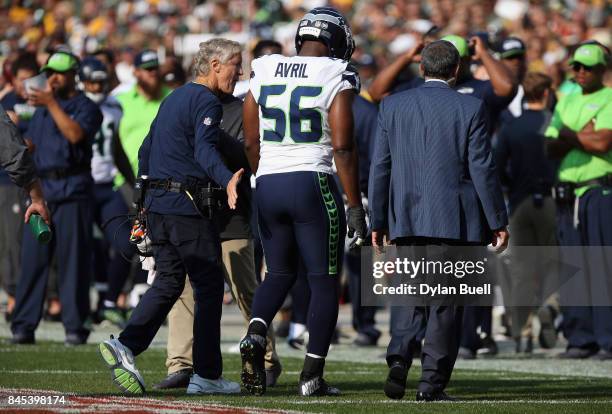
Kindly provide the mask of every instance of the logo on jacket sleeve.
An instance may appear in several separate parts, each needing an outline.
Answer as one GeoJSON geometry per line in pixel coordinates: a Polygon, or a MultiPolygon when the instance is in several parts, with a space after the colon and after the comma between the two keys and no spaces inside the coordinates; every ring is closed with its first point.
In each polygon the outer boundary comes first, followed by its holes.
{"type": "Polygon", "coordinates": [[[210,117],[205,117],[203,121],[203,124],[209,126],[212,124],[212,118],[210,117]]]}

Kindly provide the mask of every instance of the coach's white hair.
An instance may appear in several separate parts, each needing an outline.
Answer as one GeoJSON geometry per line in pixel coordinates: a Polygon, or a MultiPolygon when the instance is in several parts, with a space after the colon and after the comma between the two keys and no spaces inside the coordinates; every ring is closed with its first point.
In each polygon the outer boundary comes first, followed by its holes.
{"type": "Polygon", "coordinates": [[[214,38],[199,44],[199,50],[194,59],[194,78],[200,75],[207,76],[210,70],[210,64],[212,60],[217,59],[223,64],[228,62],[232,57],[242,52],[242,46],[237,42],[222,38],[214,38]]]}

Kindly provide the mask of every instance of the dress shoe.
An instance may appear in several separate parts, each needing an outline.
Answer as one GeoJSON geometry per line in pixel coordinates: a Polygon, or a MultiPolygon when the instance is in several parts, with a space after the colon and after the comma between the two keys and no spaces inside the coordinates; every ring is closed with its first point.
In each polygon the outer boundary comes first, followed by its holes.
{"type": "Polygon", "coordinates": [[[185,388],[189,385],[191,376],[194,371],[190,368],[187,368],[174,372],[170,374],[159,383],[152,386],[155,389],[164,389],[185,388]]]}
{"type": "Polygon", "coordinates": [[[408,368],[405,362],[400,360],[396,360],[391,363],[386,381],[385,380],[384,390],[386,397],[393,399],[401,399],[405,395],[405,391],[408,372],[408,368]]]}
{"type": "Polygon", "coordinates": [[[451,402],[458,401],[458,399],[450,396],[443,391],[431,393],[423,392],[417,392],[416,397],[416,402],[424,402],[445,401],[451,402]]]}
{"type": "Polygon", "coordinates": [[[597,354],[597,350],[590,348],[585,348],[571,347],[564,352],[558,355],[559,358],[564,359],[583,359],[588,358],[596,354],[597,354]]]}
{"type": "Polygon", "coordinates": [[[17,333],[13,334],[13,336],[11,340],[11,344],[19,345],[28,344],[35,344],[35,340],[34,333],[26,332],[28,333],[17,333]]]}
{"type": "Polygon", "coordinates": [[[377,344],[378,339],[380,335],[379,335],[375,337],[364,333],[359,333],[353,342],[354,345],[361,347],[365,347],[376,346],[377,344]]]}

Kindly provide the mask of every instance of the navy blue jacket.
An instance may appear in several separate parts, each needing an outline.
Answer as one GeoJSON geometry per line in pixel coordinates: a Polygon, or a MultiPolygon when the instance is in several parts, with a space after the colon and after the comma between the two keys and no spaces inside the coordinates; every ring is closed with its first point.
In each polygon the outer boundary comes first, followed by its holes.
{"type": "Polygon", "coordinates": [[[476,98],[460,94],[443,82],[431,81],[419,87],[384,98],[379,109],[377,137],[370,175],[369,194],[372,228],[377,230],[388,229],[391,238],[419,236],[482,243],[491,241],[491,229],[498,229],[507,225],[507,215],[500,183],[495,168],[487,132],[484,102],[476,98]]]}
{"type": "MultiPolygon", "coordinates": [[[[213,181],[225,188],[233,175],[225,165],[217,149],[222,115],[222,108],[219,99],[205,86],[193,82],[189,82],[175,90],[164,99],[152,124],[150,130],[139,151],[139,175],[148,175],[150,179],[165,180],[169,179],[185,184],[192,179],[197,179],[203,182],[213,181]]],[[[152,190],[144,203],[148,211],[163,214],[188,215],[198,215],[191,201],[184,193],[178,193],[161,190],[152,190]]]]}
{"type": "Polygon", "coordinates": [[[373,153],[375,139],[378,110],[377,106],[359,95],[354,98],[352,107],[353,111],[355,128],[353,128],[359,151],[359,183],[360,191],[367,196],[368,190],[368,184],[369,172],[371,161],[371,157],[373,153]]]}

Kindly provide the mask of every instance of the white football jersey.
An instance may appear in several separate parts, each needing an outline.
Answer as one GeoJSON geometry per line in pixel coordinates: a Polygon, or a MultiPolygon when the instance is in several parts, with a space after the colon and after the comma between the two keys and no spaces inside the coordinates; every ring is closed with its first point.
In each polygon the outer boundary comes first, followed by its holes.
{"type": "Polygon", "coordinates": [[[325,57],[313,57],[270,55],[261,57],[253,61],[249,89],[259,106],[260,148],[260,158],[257,176],[269,174],[299,171],[314,171],[331,174],[333,153],[331,143],[331,134],[328,118],[329,109],[336,94],[345,89],[354,89],[359,92],[360,82],[356,71],[347,61],[325,57]]]}
{"type": "Polygon", "coordinates": [[[92,148],[92,157],[91,162],[92,176],[96,184],[111,183],[115,177],[117,170],[112,150],[113,140],[118,131],[119,123],[122,116],[122,112],[121,107],[114,97],[108,96],[100,105],[100,109],[103,115],[103,120],[100,129],[96,134],[92,148]]]}

